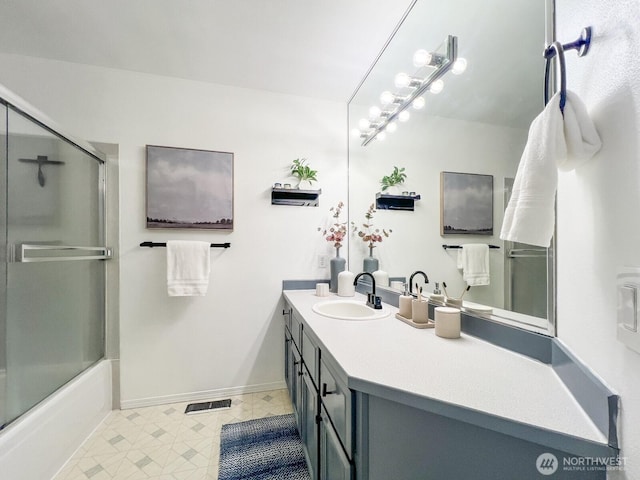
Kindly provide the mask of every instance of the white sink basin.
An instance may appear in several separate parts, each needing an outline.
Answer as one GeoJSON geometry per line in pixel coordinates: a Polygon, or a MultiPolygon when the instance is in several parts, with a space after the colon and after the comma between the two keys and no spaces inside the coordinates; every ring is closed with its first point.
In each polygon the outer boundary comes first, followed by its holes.
{"type": "Polygon", "coordinates": [[[314,312],[330,318],[346,320],[370,320],[379,319],[387,317],[390,313],[388,309],[384,307],[377,310],[367,306],[363,301],[345,300],[339,300],[337,301],[326,301],[317,303],[311,308],[314,312]]]}

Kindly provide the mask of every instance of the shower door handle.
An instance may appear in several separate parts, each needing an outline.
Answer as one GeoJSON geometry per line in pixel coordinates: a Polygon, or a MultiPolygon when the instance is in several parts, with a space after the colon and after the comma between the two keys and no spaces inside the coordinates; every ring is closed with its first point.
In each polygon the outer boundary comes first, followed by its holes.
{"type": "Polygon", "coordinates": [[[85,246],[49,245],[35,244],[9,244],[8,261],[14,263],[44,262],[61,261],[96,260],[107,260],[112,258],[112,249],[108,247],[85,246]]]}
{"type": "Polygon", "coordinates": [[[546,258],[547,253],[547,249],[523,248],[521,249],[512,249],[508,250],[508,258],[546,258]]]}

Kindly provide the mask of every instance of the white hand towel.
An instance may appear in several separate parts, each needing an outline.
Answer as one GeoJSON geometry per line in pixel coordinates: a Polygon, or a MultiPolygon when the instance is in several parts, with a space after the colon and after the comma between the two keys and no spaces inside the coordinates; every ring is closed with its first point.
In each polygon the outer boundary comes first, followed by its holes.
{"type": "Polygon", "coordinates": [[[169,296],[202,296],[206,295],[209,281],[210,269],[210,243],[199,241],[168,241],[166,250],[167,256],[167,287],[169,296]]]}
{"type": "Polygon", "coordinates": [[[532,122],[529,132],[528,140],[519,164],[510,200],[506,210],[500,236],[501,239],[545,247],[549,247],[554,230],[555,220],[554,204],[558,177],[557,170],[568,171],[575,168],[598,152],[601,147],[601,140],[581,100],[572,92],[568,91],[563,114],[559,107],[560,93],[553,96],[541,114],[532,122]]]}
{"type": "Polygon", "coordinates": [[[458,253],[458,258],[457,262],[458,268],[462,269],[463,273],[463,280],[470,286],[484,286],[490,284],[489,249],[488,244],[463,244],[458,253]]]}

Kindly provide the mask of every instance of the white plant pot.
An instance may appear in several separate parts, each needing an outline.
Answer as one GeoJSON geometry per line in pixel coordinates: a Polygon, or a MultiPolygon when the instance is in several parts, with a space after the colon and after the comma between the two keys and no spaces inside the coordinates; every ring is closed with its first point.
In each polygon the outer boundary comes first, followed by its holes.
{"type": "Polygon", "coordinates": [[[312,190],[313,188],[312,182],[308,180],[301,180],[298,185],[298,189],[305,190],[312,190]]]}

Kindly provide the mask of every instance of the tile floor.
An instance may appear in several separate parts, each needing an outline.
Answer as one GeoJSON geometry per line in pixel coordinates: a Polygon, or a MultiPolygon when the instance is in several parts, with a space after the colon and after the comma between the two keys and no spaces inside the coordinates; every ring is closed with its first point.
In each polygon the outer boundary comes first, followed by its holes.
{"type": "Polygon", "coordinates": [[[292,409],[287,389],[227,397],[233,401],[230,409],[192,415],[184,415],[187,402],[112,412],[98,428],[84,443],[53,480],[217,480],[218,472],[220,431],[223,424],[282,414],[291,413],[292,409]]]}

